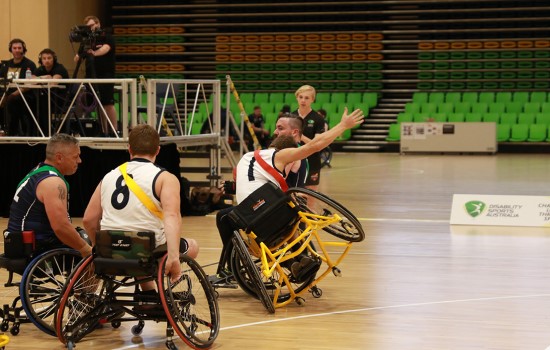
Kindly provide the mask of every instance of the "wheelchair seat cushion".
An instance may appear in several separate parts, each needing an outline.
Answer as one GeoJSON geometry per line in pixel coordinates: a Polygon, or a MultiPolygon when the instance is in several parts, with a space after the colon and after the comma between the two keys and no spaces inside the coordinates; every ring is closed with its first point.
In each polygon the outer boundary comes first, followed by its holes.
{"type": "Polygon", "coordinates": [[[99,257],[117,259],[132,259],[149,258],[155,248],[155,232],[149,232],[117,231],[115,230],[103,230],[98,232],[96,242],[96,252],[99,257]]]}
{"type": "Polygon", "coordinates": [[[30,261],[26,258],[12,258],[8,257],[4,254],[0,254],[0,268],[3,268],[10,272],[16,273],[20,275],[22,275],[25,269],[27,264],[30,261]]]}
{"type": "Polygon", "coordinates": [[[236,228],[245,230],[248,233],[252,231],[257,236],[256,242],[263,242],[268,246],[272,246],[276,241],[289,232],[289,231],[299,218],[297,209],[289,204],[291,200],[282,190],[273,183],[270,182],[263,185],[246,198],[228,214],[229,219],[232,221],[236,228]]]}
{"type": "Polygon", "coordinates": [[[154,271],[155,261],[153,254],[155,247],[155,232],[139,232],[125,231],[103,230],[98,232],[96,240],[96,256],[94,260],[96,272],[102,274],[125,276],[144,276],[149,275],[154,271]]]}

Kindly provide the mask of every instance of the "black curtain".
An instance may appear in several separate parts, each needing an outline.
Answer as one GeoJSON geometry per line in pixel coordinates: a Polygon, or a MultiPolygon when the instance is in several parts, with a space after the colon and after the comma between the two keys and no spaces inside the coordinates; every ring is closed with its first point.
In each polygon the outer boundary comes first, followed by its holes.
{"type": "MultiPolygon", "coordinates": [[[[129,153],[125,150],[100,150],[87,147],[81,147],[81,157],[82,161],[77,172],[73,176],[66,176],[70,186],[69,214],[74,217],[81,217],[94,190],[99,182],[106,173],[129,159],[129,153]]],[[[45,144],[40,144],[35,146],[12,144],[0,145],[0,160],[2,171],[0,171],[0,216],[9,217],[9,209],[17,185],[32,168],[45,159],[45,144]]],[[[176,144],[162,145],[156,163],[160,166],[177,176],[181,180],[179,163],[180,157],[176,144]]],[[[182,197],[182,212],[184,208],[183,201],[185,197],[182,197]]]]}

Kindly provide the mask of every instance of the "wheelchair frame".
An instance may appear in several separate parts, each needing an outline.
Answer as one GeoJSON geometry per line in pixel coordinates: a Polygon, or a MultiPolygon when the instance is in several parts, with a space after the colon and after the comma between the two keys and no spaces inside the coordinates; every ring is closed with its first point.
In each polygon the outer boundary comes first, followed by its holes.
{"type": "Polygon", "coordinates": [[[29,259],[25,258],[15,259],[1,256],[0,265],[8,270],[8,280],[3,287],[17,287],[16,295],[10,304],[4,304],[0,312],[1,323],[0,330],[6,332],[9,328],[11,335],[19,335],[21,323],[32,323],[45,333],[55,337],[53,320],[62,288],[71,272],[81,259],[80,254],[71,248],[57,248],[39,254],[29,259]],[[14,274],[21,274],[20,282],[13,282],[14,274]],[[25,266],[23,272],[17,271],[19,266],[25,266]],[[10,329],[9,323],[13,323],[10,329]]]}
{"type": "MultiPolygon", "coordinates": [[[[341,263],[350,250],[353,243],[364,240],[364,232],[356,217],[338,203],[319,193],[307,189],[293,188],[288,191],[290,199],[288,203],[291,207],[298,206],[299,220],[295,223],[293,228],[280,243],[270,248],[263,242],[256,242],[257,235],[252,231],[242,230],[236,231],[233,240],[234,248],[238,253],[234,256],[243,262],[248,278],[249,285],[243,282],[246,278],[235,277],[242,289],[250,288],[253,284],[257,296],[269,312],[274,313],[275,309],[287,305],[294,300],[301,305],[306,301],[301,297],[306,291],[310,291],[315,298],[319,298],[323,292],[316,285],[332,271],[335,276],[340,276],[342,271],[336,266],[341,263]],[[327,265],[326,269],[318,276],[313,277],[301,283],[296,281],[294,276],[289,275],[284,269],[285,262],[291,263],[293,259],[305,252],[310,256],[327,265]],[[295,196],[305,196],[314,198],[330,207],[323,209],[323,215],[314,213],[312,209],[307,206],[307,200],[295,196]],[[323,240],[319,234],[321,230],[345,241],[331,241],[323,240]],[[343,249],[338,258],[332,259],[328,247],[339,247],[343,249]],[[319,253],[315,247],[313,241],[319,246],[319,253]],[[254,262],[250,254],[260,261],[254,262]],[[274,291],[270,294],[268,288],[274,291]]],[[[234,273],[241,274],[243,269],[234,269],[234,273]]]]}
{"type": "MultiPolygon", "coordinates": [[[[94,259],[98,256],[96,252],[82,261],[73,273],[64,288],[55,320],[56,330],[59,340],[65,344],[69,350],[74,348],[75,344],[95,329],[98,324],[109,322],[117,329],[124,321],[139,321],[131,330],[134,335],[141,334],[146,320],[167,321],[167,338],[165,345],[170,349],[177,349],[172,339],[174,332],[189,346],[195,349],[210,348],[219,333],[219,311],[216,297],[205,273],[197,262],[184,254],[180,254],[180,262],[182,266],[182,276],[173,284],[164,272],[167,253],[163,255],[153,268],[153,274],[142,279],[131,276],[118,276],[95,273],[94,259]],[[155,281],[160,292],[160,303],[163,309],[158,309],[159,301],[156,297],[116,291],[121,288],[134,286],[136,291],[139,284],[148,281],[155,281]],[[122,317],[125,313],[132,317],[122,317]],[[139,309],[143,305],[148,307],[139,309]],[[207,316],[204,310],[208,310],[207,316]]],[[[118,259],[110,259],[114,265],[118,259]]]]}

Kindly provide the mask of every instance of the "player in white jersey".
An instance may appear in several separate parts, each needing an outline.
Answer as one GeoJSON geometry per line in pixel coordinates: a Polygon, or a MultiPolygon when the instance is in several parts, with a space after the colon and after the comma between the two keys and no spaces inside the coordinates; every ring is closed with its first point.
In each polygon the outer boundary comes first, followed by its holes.
{"type": "MultiPolygon", "coordinates": [[[[279,135],[272,143],[269,149],[246,153],[239,162],[236,169],[236,194],[237,204],[241,203],[250,194],[267,182],[272,182],[283,188],[286,175],[291,171],[296,162],[306,158],[311,154],[325,148],[337,137],[346,130],[351,128],[363,122],[364,117],[361,110],[355,110],[350,115],[345,107],[341,122],[326,132],[317,135],[308,143],[296,149],[296,141],[294,135],[279,135]],[[272,171],[269,171],[258,163],[255,152],[265,161],[272,171]]],[[[216,283],[216,279],[224,281],[228,275],[226,265],[228,261],[229,245],[234,230],[227,215],[233,208],[227,208],[218,213],[216,219],[217,227],[219,231],[223,246],[217,271],[218,276],[214,276],[213,282],[216,283]]]]}
{"type": "MultiPolygon", "coordinates": [[[[83,219],[83,223],[95,242],[95,232],[107,229],[130,231],[153,231],[157,233],[156,241],[157,245],[166,243],[168,255],[166,263],[166,273],[170,275],[173,282],[181,276],[181,268],[179,260],[179,252],[186,252],[188,256],[195,258],[198,254],[198,245],[196,241],[191,239],[181,239],[181,244],[186,245],[180,248],[180,236],[182,223],[180,209],[180,183],[176,176],[155,166],[154,163],[160,149],[159,143],[160,139],[156,130],[147,124],[140,124],[132,129],[129,135],[129,151],[131,160],[106,175],[95,191],[86,209],[83,219]],[[131,178],[150,200],[154,208],[150,209],[129,187],[121,169],[126,166],[125,174],[131,178]]],[[[155,287],[154,282],[141,285],[142,291],[153,291],[155,287]]]]}

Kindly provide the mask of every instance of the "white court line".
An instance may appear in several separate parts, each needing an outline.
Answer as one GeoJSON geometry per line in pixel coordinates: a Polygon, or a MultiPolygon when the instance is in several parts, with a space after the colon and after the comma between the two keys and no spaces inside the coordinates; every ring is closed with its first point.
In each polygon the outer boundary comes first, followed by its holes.
{"type": "Polygon", "coordinates": [[[450,220],[432,219],[408,219],[388,218],[358,218],[359,221],[379,221],[383,222],[385,221],[406,222],[424,222],[443,223],[450,223],[450,220]]]}
{"type": "MultiPolygon", "coordinates": [[[[308,315],[304,315],[272,320],[267,320],[242,324],[220,328],[220,332],[226,330],[236,329],[274,323],[285,322],[291,320],[295,320],[309,318],[320,317],[343,314],[372,311],[393,309],[411,307],[432,305],[457,303],[500,300],[529,298],[550,297],[550,294],[534,294],[530,295],[515,295],[465,299],[447,300],[431,302],[415,303],[392,305],[385,306],[354,309],[308,315]]],[[[160,343],[165,341],[163,340],[149,342],[130,345],[116,349],[118,350],[129,349],[160,343]]]]}

